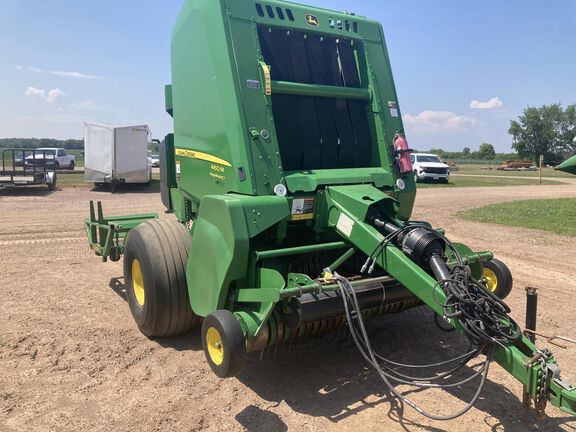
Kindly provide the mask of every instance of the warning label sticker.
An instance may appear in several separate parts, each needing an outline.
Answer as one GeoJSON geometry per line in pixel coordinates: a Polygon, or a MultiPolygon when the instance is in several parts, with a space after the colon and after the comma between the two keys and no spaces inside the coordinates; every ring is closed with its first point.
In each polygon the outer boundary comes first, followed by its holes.
{"type": "Polygon", "coordinates": [[[315,202],[314,198],[303,198],[299,199],[294,199],[292,205],[292,210],[291,212],[292,216],[292,220],[308,220],[314,218],[314,210],[315,202]]]}
{"type": "Polygon", "coordinates": [[[351,234],[354,226],[354,221],[349,217],[346,214],[342,213],[339,218],[337,225],[337,229],[341,232],[349,238],[351,234]]]}

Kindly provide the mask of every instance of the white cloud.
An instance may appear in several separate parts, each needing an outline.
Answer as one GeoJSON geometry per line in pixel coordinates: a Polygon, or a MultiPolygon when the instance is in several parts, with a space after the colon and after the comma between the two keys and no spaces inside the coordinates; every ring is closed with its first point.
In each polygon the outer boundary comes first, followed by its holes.
{"type": "Polygon", "coordinates": [[[61,89],[56,88],[49,91],[46,97],[46,99],[48,103],[52,103],[57,99],[60,97],[65,95],[65,93],[60,90],[61,89]]]}
{"type": "Polygon", "coordinates": [[[407,114],[402,117],[404,121],[411,131],[417,134],[453,134],[469,131],[477,122],[471,117],[456,114],[452,112],[444,111],[435,111],[427,110],[415,116],[407,114]]]}
{"type": "Polygon", "coordinates": [[[45,98],[46,96],[46,91],[43,89],[39,89],[35,87],[31,86],[28,86],[26,90],[25,95],[29,97],[38,97],[45,98]]]}
{"type": "Polygon", "coordinates": [[[51,104],[56,101],[60,97],[65,95],[64,92],[57,88],[52,89],[48,91],[31,86],[26,88],[25,95],[33,98],[40,98],[51,104]]]}
{"type": "Polygon", "coordinates": [[[93,80],[96,79],[100,79],[100,77],[99,76],[86,74],[74,71],[51,71],[50,73],[53,75],[70,78],[87,79],[93,80]]]}
{"type": "Polygon", "coordinates": [[[101,77],[95,75],[87,74],[75,71],[63,71],[55,70],[51,71],[45,70],[32,66],[28,66],[16,65],[15,69],[19,71],[24,71],[43,74],[50,74],[56,76],[68,78],[79,79],[87,79],[89,80],[100,79],[101,77]]]}
{"type": "Polygon", "coordinates": [[[470,108],[473,109],[479,109],[483,110],[490,109],[500,108],[504,105],[502,101],[499,97],[495,97],[485,102],[483,102],[476,100],[472,100],[470,103],[470,108]]]}

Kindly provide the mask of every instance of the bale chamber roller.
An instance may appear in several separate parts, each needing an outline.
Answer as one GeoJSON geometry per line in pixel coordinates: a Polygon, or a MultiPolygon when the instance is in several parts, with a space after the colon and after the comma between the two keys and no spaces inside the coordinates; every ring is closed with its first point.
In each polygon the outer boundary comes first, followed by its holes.
{"type": "MultiPolygon", "coordinates": [[[[454,244],[427,222],[411,221],[416,190],[396,92],[381,25],[366,18],[280,1],[218,0],[186,0],[174,29],[172,43],[172,84],[166,87],[166,110],[174,119],[174,131],[161,146],[161,193],[163,202],[176,220],[152,219],[130,230],[123,248],[126,291],[132,313],[141,331],[149,337],[165,337],[183,333],[202,321],[202,339],[207,361],[218,377],[231,377],[241,372],[245,355],[298,336],[320,333],[347,324],[363,355],[394,392],[391,381],[399,378],[375,355],[366,336],[364,318],[426,304],[448,325],[466,334],[473,349],[459,361],[485,354],[484,379],[493,358],[525,385],[525,391],[541,405],[547,400],[574,414],[576,394],[565,382],[548,374],[554,362],[551,356],[541,356],[528,367],[524,366],[538,351],[508,315],[509,309],[501,300],[510,292],[513,280],[507,267],[489,252],[475,252],[463,244],[454,244]],[[543,384],[549,393],[542,397],[543,384]]],[[[416,380],[409,381],[425,387],[428,383],[416,380]]]]}

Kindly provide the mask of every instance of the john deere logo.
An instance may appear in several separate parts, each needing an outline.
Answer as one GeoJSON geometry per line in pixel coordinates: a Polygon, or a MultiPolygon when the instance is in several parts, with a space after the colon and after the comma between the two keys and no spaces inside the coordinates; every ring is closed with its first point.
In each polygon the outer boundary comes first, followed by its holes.
{"type": "Polygon", "coordinates": [[[306,15],[306,20],[307,24],[313,27],[319,27],[320,23],[319,24],[319,20],[316,16],[309,14],[306,15]]]}

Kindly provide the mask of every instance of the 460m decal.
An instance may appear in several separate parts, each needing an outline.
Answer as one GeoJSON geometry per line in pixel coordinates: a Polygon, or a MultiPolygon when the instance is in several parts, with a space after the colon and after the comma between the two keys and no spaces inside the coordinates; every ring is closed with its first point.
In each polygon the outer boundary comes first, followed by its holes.
{"type": "Polygon", "coordinates": [[[176,156],[206,161],[216,164],[222,165],[228,167],[232,167],[231,163],[225,160],[209,154],[192,150],[180,149],[175,149],[176,156]]]}

